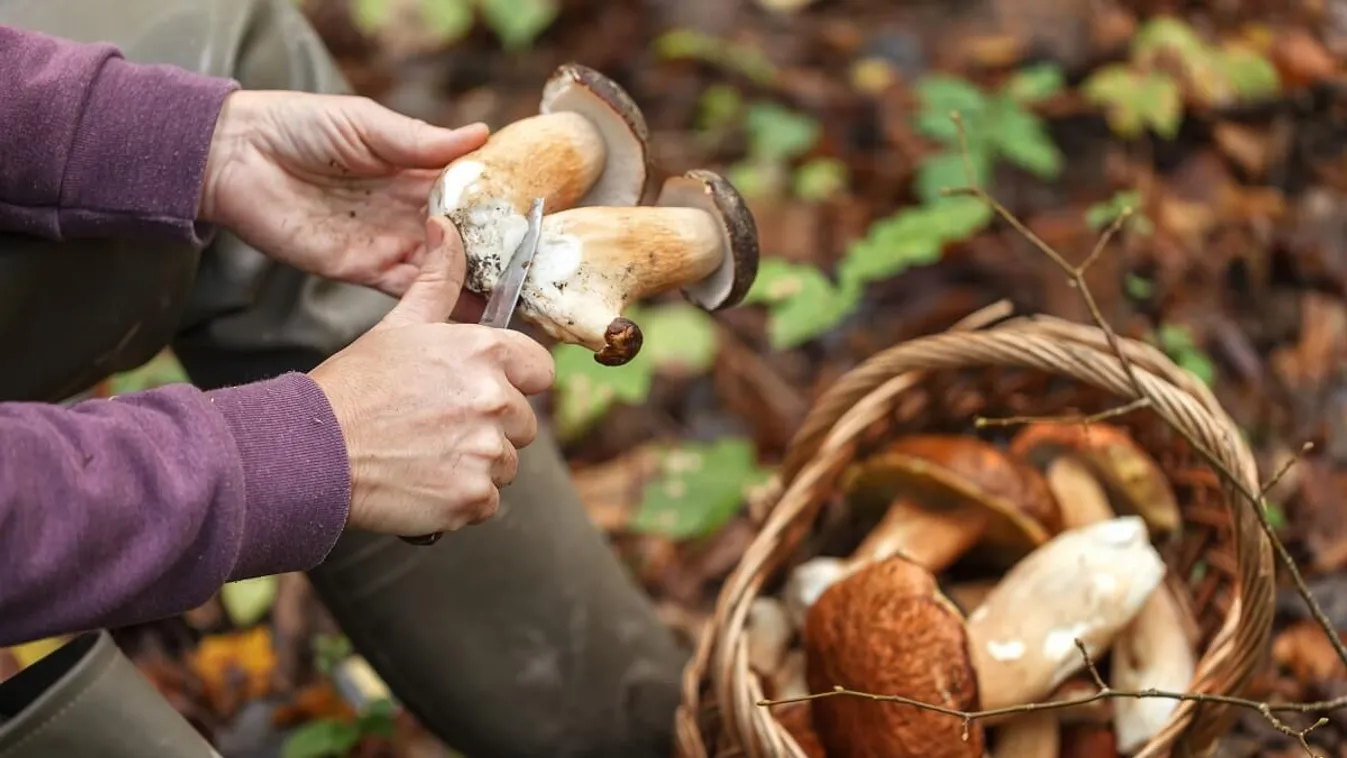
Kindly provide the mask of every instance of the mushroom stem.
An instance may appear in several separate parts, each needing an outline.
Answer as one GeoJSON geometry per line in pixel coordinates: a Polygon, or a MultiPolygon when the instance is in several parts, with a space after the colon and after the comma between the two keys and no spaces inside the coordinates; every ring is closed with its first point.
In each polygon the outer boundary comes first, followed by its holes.
{"type": "Polygon", "coordinates": [[[940,573],[977,544],[990,520],[985,508],[974,506],[958,506],[942,511],[925,508],[910,499],[901,498],[894,501],[878,524],[871,530],[846,562],[857,568],[866,563],[881,561],[900,552],[932,573],[940,573]]]}
{"type": "Polygon", "coordinates": [[[1062,532],[1014,566],[968,620],[969,646],[977,672],[982,709],[994,709],[1036,702],[1050,693],[1084,664],[1075,642],[1078,638],[1091,656],[1098,656],[1109,647],[1119,632],[1130,623],[1160,582],[1166,568],[1148,538],[1144,522],[1139,517],[1122,517],[1062,532]]]}
{"type": "Polygon", "coordinates": [[[1014,716],[996,728],[994,746],[990,758],[1059,758],[1061,738],[1058,716],[1051,711],[1037,711],[1014,716]]]}
{"type": "MultiPolygon", "coordinates": [[[[1120,635],[1114,644],[1110,686],[1119,690],[1141,691],[1151,688],[1168,691],[1183,691],[1190,687],[1195,671],[1195,656],[1185,634],[1180,607],[1167,584],[1152,595],[1135,619],[1120,635]]],[[[1177,701],[1159,698],[1124,698],[1114,704],[1117,749],[1123,756],[1135,752],[1156,735],[1169,719],[1178,705],[1177,701]]]]}
{"type": "MultiPolygon", "coordinates": [[[[1124,691],[1152,689],[1182,691],[1189,686],[1195,671],[1195,656],[1186,632],[1181,610],[1168,585],[1162,585],[1147,600],[1130,623],[1120,631],[1114,643],[1110,687],[1124,691]]],[[[1051,461],[1045,477],[1063,507],[1063,522],[1078,526],[1105,521],[1114,516],[1105,491],[1086,464],[1072,457],[1063,456],[1051,461]]],[[[1125,755],[1135,751],[1157,734],[1177,707],[1177,701],[1159,698],[1123,698],[1113,704],[1118,751],[1125,755]]]]}
{"type": "MultiPolygon", "coordinates": [[[[694,208],[656,207],[582,207],[545,215],[539,244],[520,303],[520,312],[555,340],[584,346],[596,352],[599,362],[615,366],[626,362],[637,353],[643,339],[638,326],[621,315],[633,303],[647,296],[674,290],[704,278],[721,266],[722,232],[710,213],[694,208]]],[[[478,263],[468,277],[487,292],[496,284],[507,261],[482,249],[465,237],[469,259],[478,263]]]]}

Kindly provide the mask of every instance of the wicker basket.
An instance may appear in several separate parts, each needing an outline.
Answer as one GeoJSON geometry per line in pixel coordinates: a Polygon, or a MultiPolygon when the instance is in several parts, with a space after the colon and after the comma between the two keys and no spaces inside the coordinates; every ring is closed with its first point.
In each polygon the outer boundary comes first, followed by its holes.
{"type": "MultiPolygon", "coordinates": [[[[973,432],[975,416],[1040,416],[1096,413],[1138,399],[1132,383],[1101,330],[1047,317],[1015,318],[988,325],[1009,313],[1000,303],[970,316],[948,332],[912,340],[877,354],[836,382],[815,404],[796,436],[763,508],[761,530],[721,590],[713,618],[685,672],[683,700],[677,712],[677,754],[682,758],[746,755],[755,758],[805,755],[767,708],[757,705],[764,692],[748,665],[744,631],[750,603],[811,552],[806,540],[846,466],[900,432],[973,432]]],[[[1127,430],[1164,467],[1182,507],[1185,524],[1179,539],[1160,548],[1199,631],[1199,659],[1190,692],[1233,695],[1245,688],[1261,661],[1271,629],[1274,591],[1272,549],[1247,501],[1187,445],[1178,427],[1205,446],[1252,491],[1258,491],[1256,466],[1241,434],[1205,387],[1145,343],[1121,339],[1122,348],[1151,403],[1149,407],[1109,420],[1127,430]]],[[[1162,731],[1136,755],[1145,758],[1206,755],[1229,725],[1233,714],[1224,705],[1181,702],[1162,731]]]]}

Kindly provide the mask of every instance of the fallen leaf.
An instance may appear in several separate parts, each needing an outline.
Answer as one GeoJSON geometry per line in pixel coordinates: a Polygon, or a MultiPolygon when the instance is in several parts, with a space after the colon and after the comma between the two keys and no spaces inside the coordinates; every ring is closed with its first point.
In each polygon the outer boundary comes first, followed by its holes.
{"type": "Polygon", "coordinates": [[[1298,679],[1307,682],[1322,682],[1347,677],[1347,669],[1338,658],[1330,642],[1317,622],[1310,620],[1301,620],[1293,623],[1276,635],[1272,648],[1272,658],[1278,665],[1287,669],[1298,679]]]}
{"type": "Polygon", "coordinates": [[[231,634],[206,636],[187,658],[188,666],[201,680],[208,699],[218,712],[229,712],[229,704],[239,698],[250,700],[259,699],[270,693],[272,676],[276,661],[270,632],[264,625],[231,634]]]}

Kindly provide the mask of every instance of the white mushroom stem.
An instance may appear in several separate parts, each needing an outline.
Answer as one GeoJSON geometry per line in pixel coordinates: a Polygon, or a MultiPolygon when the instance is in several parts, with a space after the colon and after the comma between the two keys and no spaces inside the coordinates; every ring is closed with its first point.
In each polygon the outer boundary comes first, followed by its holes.
{"type": "Polygon", "coordinates": [[[1107,649],[1119,632],[1131,622],[1164,576],[1164,563],[1149,541],[1144,523],[1139,517],[1123,517],[1062,532],[1015,565],[968,620],[969,647],[979,679],[980,706],[988,710],[1040,701],[1085,664],[1075,642],[1079,639],[1090,656],[1097,657],[1107,649]]]}
{"type": "Polygon", "coordinates": [[[991,753],[991,758],[1058,758],[1061,747],[1061,735],[1058,715],[1051,711],[1038,711],[1015,715],[997,727],[995,733],[995,746],[991,753]]]}
{"type": "Polygon", "coordinates": [[[750,606],[745,630],[748,662],[753,671],[761,675],[772,675],[780,667],[788,649],[790,640],[794,633],[784,607],[779,601],[768,597],[759,597],[754,600],[750,606]]]}
{"type": "MultiPolygon", "coordinates": [[[[1181,610],[1168,585],[1152,595],[1134,621],[1120,635],[1113,648],[1110,686],[1116,690],[1135,691],[1152,688],[1165,691],[1185,691],[1191,686],[1196,664],[1195,655],[1185,633],[1181,610]]],[[[1176,700],[1157,698],[1123,698],[1114,703],[1117,748],[1121,755],[1129,755],[1143,746],[1161,730],[1179,704],[1176,700]]]]}
{"type": "Polygon", "coordinates": [[[849,575],[853,567],[844,560],[833,557],[819,556],[797,565],[788,576],[782,594],[787,613],[793,626],[798,630],[803,628],[808,610],[825,590],[833,584],[849,575]]]}
{"type": "Polygon", "coordinates": [[[967,506],[938,510],[927,508],[912,500],[900,498],[892,503],[881,520],[868,534],[847,560],[855,569],[867,563],[881,561],[900,552],[932,573],[939,573],[975,546],[984,532],[989,520],[986,508],[979,506],[967,506]]]}
{"type": "MultiPolygon", "coordinates": [[[[705,278],[719,267],[723,259],[723,234],[718,222],[708,212],[693,208],[661,207],[584,207],[545,215],[539,245],[520,302],[520,313],[540,326],[548,335],[563,342],[582,345],[598,353],[623,342],[623,330],[636,328],[621,315],[631,303],[650,295],[672,291],[705,278]]],[[[493,251],[513,250],[528,228],[523,215],[502,217],[492,233],[497,242],[464,239],[469,259],[478,264],[473,274],[482,291],[491,291],[507,261],[493,251]]]]}
{"type": "MultiPolygon", "coordinates": [[[[1113,656],[1110,677],[1110,688],[1123,691],[1134,691],[1152,688],[1169,691],[1183,691],[1190,686],[1195,670],[1195,653],[1189,641],[1181,610],[1168,585],[1162,585],[1139,610],[1134,620],[1118,634],[1112,649],[1113,656]]],[[[1063,506],[1064,523],[1081,526],[1108,520],[1113,514],[1106,493],[1085,464],[1064,455],[1051,463],[1046,474],[1048,484],[1063,506]]],[[[1113,704],[1118,751],[1122,754],[1130,754],[1145,744],[1163,727],[1178,705],[1176,700],[1157,698],[1123,698],[1113,704]]]]}
{"type": "Polygon", "coordinates": [[[781,663],[770,678],[773,692],[772,699],[780,700],[806,697],[809,693],[806,671],[807,661],[805,652],[801,649],[797,649],[786,654],[781,663]]]}

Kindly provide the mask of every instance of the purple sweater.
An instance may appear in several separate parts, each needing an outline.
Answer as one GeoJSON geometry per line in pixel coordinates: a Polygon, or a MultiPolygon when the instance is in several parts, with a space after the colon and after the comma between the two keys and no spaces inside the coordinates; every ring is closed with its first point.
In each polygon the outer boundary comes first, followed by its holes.
{"type": "MultiPolygon", "coordinates": [[[[349,467],[342,435],[324,394],[305,374],[292,373],[269,381],[209,392],[178,385],[64,407],[34,403],[0,403],[0,646],[43,636],[148,620],[185,611],[205,601],[228,580],[311,568],[327,555],[345,525],[350,497],[349,467]]],[[[169,67],[131,64],[109,44],[84,45],[0,25],[0,229],[55,239],[150,235],[200,246],[211,234],[196,218],[208,149],[222,100],[239,85],[230,80],[204,77],[169,67]]]]}

